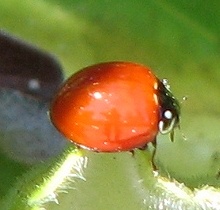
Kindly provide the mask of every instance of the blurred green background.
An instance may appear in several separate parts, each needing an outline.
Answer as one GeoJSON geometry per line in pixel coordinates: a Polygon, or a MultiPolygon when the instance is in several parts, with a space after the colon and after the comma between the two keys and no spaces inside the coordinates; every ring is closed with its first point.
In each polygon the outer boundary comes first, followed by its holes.
{"type": "MultiPolygon", "coordinates": [[[[140,0],[136,1],[112,0],[46,0],[10,0],[6,1],[0,0],[0,28],[20,37],[56,55],[63,67],[67,76],[85,66],[104,61],[121,60],[127,60],[142,63],[151,67],[159,78],[168,78],[174,95],[181,101],[185,95],[188,99],[182,103],[182,117],[181,130],[176,132],[176,138],[174,143],[169,142],[169,137],[160,136],[158,140],[157,161],[161,174],[172,176],[178,180],[184,182],[193,188],[205,184],[210,184],[216,186],[220,186],[218,175],[220,168],[220,137],[219,133],[220,101],[220,20],[219,15],[220,1],[216,0],[211,1],[191,0],[182,1],[174,0],[140,0]],[[186,141],[182,136],[186,136],[186,141]]],[[[16,177],[29,169],[29,167],[17,163],[2,155],[0,162],[0,195],[3,196],[11,185],[16,181],[16,177]]]]}

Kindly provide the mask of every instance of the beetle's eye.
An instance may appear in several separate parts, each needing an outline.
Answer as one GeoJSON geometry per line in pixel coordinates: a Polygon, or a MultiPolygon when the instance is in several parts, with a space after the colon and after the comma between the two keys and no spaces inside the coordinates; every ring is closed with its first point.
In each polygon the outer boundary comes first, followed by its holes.
{"type": "Polygon", "coordinates": [[[170,91],[169,88],[169,86],[166,80],[163,80],[163,81],[159,83],[159,89],[158,87],[159,92],[159,96],[160,112],[160,119],[158,127],[161,134],[163,134],[172,133],[173,129],[179,125],[180,107],[179,103],[177,100],[170,91]]]}
{"type": "Polygon", "coordinates": [[[161,134],[165,134],[169,133],[173,130],[176,125],[177,121],[177,118],[173,115],[172,111],[168,110],[165,110],[163,114],[162,113],[162,118],[159,123],[159,130],[161,134]]]}

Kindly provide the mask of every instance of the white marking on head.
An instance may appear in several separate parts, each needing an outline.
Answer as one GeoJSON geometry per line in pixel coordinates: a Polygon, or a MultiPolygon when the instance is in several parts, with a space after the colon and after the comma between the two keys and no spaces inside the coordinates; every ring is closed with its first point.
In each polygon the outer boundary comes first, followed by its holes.
{"type": "Polygon", "coordinates": [[[164,117],[167,119],[172,119],[173,115],[171,111],[170,110],[166,110],[164,113],[164,117]]]}

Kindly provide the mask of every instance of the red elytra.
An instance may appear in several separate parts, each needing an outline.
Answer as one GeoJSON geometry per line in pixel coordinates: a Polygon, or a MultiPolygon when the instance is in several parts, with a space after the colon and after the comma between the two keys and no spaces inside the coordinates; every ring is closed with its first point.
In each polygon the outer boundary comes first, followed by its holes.
{"type": "Polygon", "coordinates": [[[96,151],[104,152],[128,151],[137,148],[141,148],[145,147],[147,143],[154,141],[158,132],[158,125],[161,119],[161,108],[158,92],[158,87],[161,83],[149,68],[142,65],[128,62],[111,62],[98,64],[84,68],[69,78],[60,90],[54,100],[51,106],[50,115],[52,122],[59,131],[78,146],[96,151]]]}

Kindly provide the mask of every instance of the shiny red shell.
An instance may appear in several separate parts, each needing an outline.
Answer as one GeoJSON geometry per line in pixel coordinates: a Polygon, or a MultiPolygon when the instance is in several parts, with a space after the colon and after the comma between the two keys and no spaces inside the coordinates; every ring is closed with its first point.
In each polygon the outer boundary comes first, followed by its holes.
{"type": "Polygon", "coordinates": [[[81,147],[101,152],[105,152],[128,151],[137,148],[143,148],[149,142],[154,141],[158,131],[159,115],[158,92],[158,84],[159,80],[155,76],[150,69],[142,65],[128,62],[108,62],[86,67],[70,77],[59,91],[51,106],[50,114],[52,122],[59,131],[70,140],[81,147]]]}

